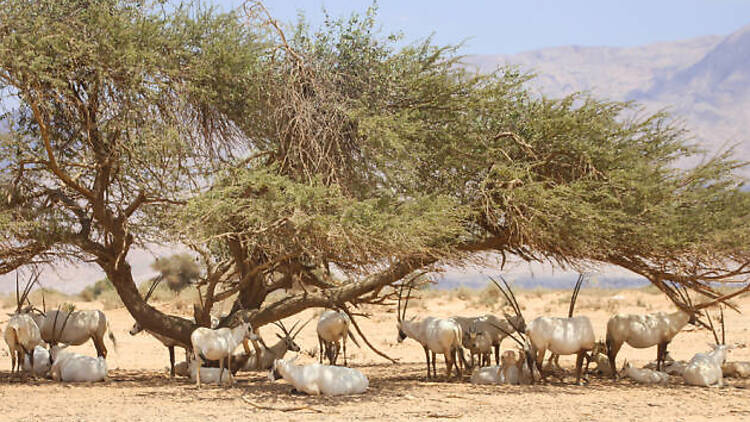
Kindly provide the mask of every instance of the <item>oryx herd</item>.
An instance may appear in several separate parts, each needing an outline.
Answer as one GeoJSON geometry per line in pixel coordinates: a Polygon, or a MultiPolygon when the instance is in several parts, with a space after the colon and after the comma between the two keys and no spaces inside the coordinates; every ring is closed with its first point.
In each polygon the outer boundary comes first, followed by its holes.
{"type": "MultiPolygon", "coordinates": [[[[408,318],[406,314],[414,283],[402,283],[398,289],[397,318],[398,343],[411,338],[424,348],[428,379],[437,377],[436,360],[438,354],[444,355],[449,380],[454,372],[456,379],[463,380],[465,370],[472,372],[470,379],[473,384],[531,384],[544,382],[548,375],[564,373],[557,360],[560,355],[574,355],[576,384],[588,382],[588,375],[632,379],[635,383],[656,384],[669,382],[671,376],[681,377],[687,385],[722,386],[725,376],[750,377],[750,362],[726,362],[727,354],[732,347],[726,345],[722,301],[737,294],[728,295],[700,305],[693,305],[685,289],[677,290],[681,298],[676,312],[658,312],[644,315],[618,314],[609,318],[604,341],[598,341],[589,317],[574,314],[575,304],[585,276],[580,275],[574,288],[567,317],[539,316],[528,323],[509,284],[501,276],[502,284],[491,278],[512,311],[500,317],[494,315],[408,318]],[[676,361],[666,352],[670,342],[688,324],[705,326],[713,332],[715,342],[709,352],[696,354],[690,361],[676,361]],[[624,343],[636,348],[657,347],[656,362],[637,369],[625,360],[621,370],[617,371],[616,358],[624,343]],[[719,306],[721,338],[708,311],[709,306],[719,306]],[[501,344],[508,337],[515,343],[514,348],[502,352],[501,344]],[[546,351],[550,352],[548,364],[544,365],[546,351]]],[[[177,375],[189,377],[199,388],[203,382],[231,385],[238,370],[267,370],[271,381],[282,377],[299,391],[311,394],[351,394],[365,392],[370,382],[360,370],[347,367],[347,339],[360,346],[350,329],[352,315],[345,309],[327,309],[318,317],[317,328],[319,363],[304,365],[295,364],[296,357],[284,359],[287,352],[302,352],[295,339],[310,320],[298,327],[299,320],[289,330],[282,322],[276,322],[278,342],[269,347],[248,322],[241,321],[233,327],[218,327],[219,319],[212,318],[211,327],[198,327],[191,333],[189,345],[147,330],[169,350],[171,379],[177,375]],[[175,363],[175,346],[186,350],[186,361],[175,363]],[[339,353],[343,351],[343,366],[337,366],[339,353]]],[[[33,276],[21,293],[16,282],[16,308],[4,330],[4,337],[10,351],[12,376],[50,377],[58,382],[107,381],[107,349],[103,341],[106,334],[117,345],[105,315],[100,311],[77,311],[72,308],[51,310],[34,308],[27,296],[37,278],[33,276]],[[97,356],[93,357],[62,350],[71,345],[79,345],[89,340],[93,342],[97,356]]],[[[137,321],[128,333],[135,335],[143,330],[137,321]]],[[[148,301],[157,285],[155,280],[143,298],[148,301]]]]}

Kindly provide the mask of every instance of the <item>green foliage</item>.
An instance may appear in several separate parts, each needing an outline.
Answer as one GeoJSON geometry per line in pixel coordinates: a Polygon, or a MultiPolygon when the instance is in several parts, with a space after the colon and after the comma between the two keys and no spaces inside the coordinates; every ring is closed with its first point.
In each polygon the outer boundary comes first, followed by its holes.
{"type": "Polygon", "coordinates": [[[79,295],[83,300],[88,302],[98,300],[101,295],[110,292],[114,292],[114,287],[111,282],[106,278],[104,278],[87,287],[83,289],[79,295]]]}
{"type": "MultiPolygon", "coordinates": [[[[217,281],[240,280],[244,306],[259,306],[269,292],[300,280],[324,288],[348,282],[332,280],[331,267],[362,273],[378,272],[394,262],[465,262],[473,251],[491,251],[566,265],[592,261],[618,264],[653,278],[685,279],[705,288],[707,280],[748,275],[750,228],[750,193],[739,190],[743,183],[729,152],[687,169],[679,165],[702,157],[689,138],[666,114],[643,115],[636,105],[599,100],[580,93],[556,100],[531,95],[524,84],[531,78],[510,67],[482,76],[463,67],[454,47],[434,46],[430,39],[402,47],[399,35],[378,35],[374,8],[346,19],[327,18],[323,28],[313,31],[301,21],[286,38],[263,17],[222,14],[197,4],[167,8],[141,1],[0,0],[0,86],[17,104],[4,119],[11,128],[0,140],[0,274],[37,259],[81,261],[93,259],[111,275],[121,268],[131,245],[181,242],[207,251],[217,281]]],[[[182,257],[160,265],[180,285],[197,273],[182,257]]]]}
{"type": "Polygon", "coordinates": [[[151,268],[160,272],[169,288],[174,291],[179,291],[183,289],[193,282],[197,280],[201,272],[200,267],[192,256],[185,253],[175,254],[169,257],[157,259],[151,264],[151,268]]]}

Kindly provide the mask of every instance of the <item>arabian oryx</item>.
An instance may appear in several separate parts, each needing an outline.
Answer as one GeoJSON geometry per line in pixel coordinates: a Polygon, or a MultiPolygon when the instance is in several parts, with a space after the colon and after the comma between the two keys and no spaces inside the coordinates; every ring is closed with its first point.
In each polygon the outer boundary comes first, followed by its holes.
{"type": "Polygon", "coordinates": [[[106,359],[102,356],[94,357],[71,352],[66,352],[62,350],[69,346],[56,344],[50,348],[50,359],[51,363],[50,374],[53,380],[61,382],[95,382],[108,380],[106,359]]]}
{"type": "Polygon", "coordinates": [[[323,362],[323,353],[327,357],[331,365],[335,365],[338,357],[341,346],[343,346],[344,366],[348,365],[346,352],[347,336],[359,347],[358,343],[350,330],[351,321],[348,315],[344,311],[330,310],[324,310],[320,317],[316,328],[319,342],[320,355],[319,356],[319,363],[323,362]]]}
{"type": "Polygon", "coordinates": [[[11,359],[12,368],[11,372],[20,373],[24,362],[24,358],[29,358],[32,375],[34,372],[34,351],[36,347],[42,344],[42,339],[39,328],[30,314],[22,309],[23,302],[28,300],[28,295],[38,275],[26,283],[23,294],[19,294],[18,287],[18,274],[16,278],[16,298],[17,306],[15,314],[9,314],[11,318],[8,322],[4,334],[4,338],[9,348],[11,359]]]}
{"type": "Polygon", "coordinates": [[[198,363],[196,372],[196,383],[199,388],[201,387],[200,368],[204,360],[218,360],[220,364],[219,378],[218,383],[221,383],[221,379],[224,372],[224,361],[227,357],[229,373],[230,378],[232,373],[231,363],[232,361],[231,356],[236,348],[247,339],[256,341],[260,338],[254,333],[251,323],[243,322],[233,328],[224,328],[212,329],[204,327],[199,327],[194,330],[190,336],[194,357],[198,363]]]}
{"type": "Polygon", "coordinates": [[[716,343],[710,345],[713,349],[707,353],[698,353],[691,358],[684,370],[682,376],[686,383],[690,385],[703,386],[716,386],[720,387],[724,385],[722,366],[726,362],[727,354],[731,348],[726,343],[723,309],[720,308],[721,314],[721,319],[722,334],[720,342],[709,313],[705,312],[716,343]]]}
{"type": "Polygon", "coordinates": [[[110,328],[105,314],[99,310],[91,310],[69,311],[57,309],[47,312],[41,322],[40,330],[42,338],[51,345],[59,343],[71,345],[80,345],[91,339],[93,342],[98,356],[106,358],[108,352],[103,341],[106,333],[116,348],[116,340],[110,328]],[[63,327],[62,321],[68,321],[63,327]]]}
{"type": "Polygon", "coordinates": [[[453,365],[455,365],[457,378],[461,380],[462,374],[463,351],[461,347],[463,338],[461,326],[455,321],[449,318],[442,318],[428,317],[416,322],[413,318],[406,320],[406,310],[413,286],[411,283],[406,298],[402,311],[401,304],[403,289],[403,283],[399,292],[397,316],[398,338],[399,344],[408,337],[413,339],[423,346],[427,363],[428,380],[431,376],[430,369],[430,360],[432,360],[432,374],[437,378],[436,365],[436,354],[443,354],[447,365],[447,378],[450,378],[453,365]]]}
{"type": "MultiPolygon", "coordinates": [[[[478,317],[465,317],[455,316],[451,318],[461,325],[463,335],[462,342],[464,347],[468,348],[471,354],[471,362],[470,366],[474,366],[474,355],[481,355],[480,359],[487,359],[486,365],[490,365],[488,357],[488,353],[494,350],[496,366],[500,364],[500,345],[503,339],[510,333],[514,332],[513,324],[507,320],[502,319],[490,314],[486,314],[478,317]],[[494,327],[501,327],[501,330],[494,327]]],[[[480,367],[486,364],[480,361],[480,367]]]]}
{"type": "MultiPolygon", "coordinates": [[[[129,331],[129,335],[136,335],[143,331],[145,331],[161,342],[168,349],[170,361],[170,378],[175,377],[175,347],[179,347],[185,349],[186,357],[186,361],[190,361],[189,345],[184,344],[175,339],[161,335],[150,330],[146,330],[136,321],[129,331]]],[[[144,296],[144,302],[147,303],[150,298],[163,277],[160,275],[155,278],[144,296]]],[[[211,328],[216,328],[219,323],[219,319],[215,317],[211,316],[211,328]]],[[[195,318],[191,318],[191,322],[195,322],[195,318]]]]}
{"type": "Polygon", "coordinates": [[[360,394],[365,392],[369,385],[369,379],[357,369],[316,363],[307,365],[296,365],[294,362],[297,356],[291,359],[278,359],[274,361],[268,379],[272,381],[282,378],[294,386],[296,390],[313,395],[337,395],[360,394]]]}
{"type": "Polygon", "coordinates": [[[657,370],[661,370],[667,354],[667,346],[686,324],[698,324],[702,323],[696,317],[700,310],[726,300],[748,290],[750,286],[700,305],[693,306],[685,288],[674,288],[681,297],[681,301],[675,301],[679,309],[672,313],[658,312],[646,315],[618,314],[610,318],[607,325],[606,342],[608,355],[611,367],[615,368],[615,360],[622,345],[626,343],[635,348],[646,348],[657,346],[657,370]]]}
{"type": "Polygon", "coordinates": [[[267,370],[271,368],[275,360],[283,358],[288,351],[296,352],[300,352],[300,347],[295,341],[296,337],[311,320],[308,320],[295,331],[299,321],[295,322],[291,329],[287,330],[283,323],[280,321],[273,323],[282,331],[283,335],[276,334],[280,341],[269,347],[260,349],[260,354],[254,353],[249,355],[247,361],[242,369],[250,371],[255,370],[267,370]]]}
{"type": "MultiPolygon", "coordinates": [[[[544,379],[543,363],[546,350],[550,350],[554,355],[568,355],[573,354],[577,355],[576,364],[576,383],[580,385],[583,369],[583,361],[587,354],[594,346],[595,338],[590,320],[584,316],[568,318],[550,317],[539,317],[526,324],[517,301],[506,280],[500,276],[507,290],[503,289],[497,281],[491,279],[501,291],[513,308],[517,318],[516,329],[521,333],[525,333],[536,353],[536,364],[537,368],[544,379]]],[[[584,279],[583,274],[578,278],[571,300],[571,312],[574,307],[578,292],[584,279]]]]}

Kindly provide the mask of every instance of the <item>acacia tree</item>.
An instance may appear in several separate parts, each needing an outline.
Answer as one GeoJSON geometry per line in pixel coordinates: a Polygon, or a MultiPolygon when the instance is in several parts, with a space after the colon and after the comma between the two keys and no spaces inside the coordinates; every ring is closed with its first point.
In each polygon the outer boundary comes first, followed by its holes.
{"type": "Polygon", "coordinates": [[[437,263],[462,264],[484,251],[567,266],[589,263],[612,263],[644,275],[678,303],[674,282],[715,298],[712,281],[747,281],[750,201],[728,153],[683,171],[674,164],[700,153],[664,113],[636,117],[634,106],[574,95],[559,100],[531,96],[523,84],[529,79],[511,68],[480,76],[463,68],[454,48],[433,46],[429,40],[401,48],[398,37],[377,35],[373,11],[346,19],[331,19],[315,33],[301,23],[286,34],[259,3],[247,3],[242,13],[219,14],[196,7],[162,11],[134,2],[110,0],[94,3],[8,0],[0,13],[0,80],[18,104],[6,118],[10,128],[1,143],[2,187],[6,193],[0,216],[3,233],[0,267],[3,273],[41,261],[93,259],[106,272],[129,311],[144,328],[187,342],[194,325],[185,319],[165,315],[146,304],[138,294],[126,257],[131,246],[180,241],[199,252],[208,268],[200,283],[202,303],[196,310],[197,323],[205,325],[214,302],[234,299],[226,325],[240,315],[259,326],[313,307],[386,302],[394,284],[437,263]],[[295,285],[303,290],[280,297],[269,293],[295,285]]]}

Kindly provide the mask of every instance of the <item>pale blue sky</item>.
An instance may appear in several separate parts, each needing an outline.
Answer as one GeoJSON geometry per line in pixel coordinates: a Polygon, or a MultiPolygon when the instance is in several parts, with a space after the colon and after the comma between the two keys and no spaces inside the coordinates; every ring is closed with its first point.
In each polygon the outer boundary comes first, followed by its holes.
{"type": "MultiPolygon", "coordinates": [[[[379,21],[386,31],[403,30],[408,40],[420,39],[434,32],[438,44],[452,44],[467,39],[463,53],[504,54],[560,45],[605,46],[630,46],[662,41],[680,40],[705,35],[726,35],[750,23],[750,0],[519,0],[511,1],[469,0],[459,1],[435,0],[431,1],[381,0],[379,4],[379,21]]],[[[279,21],[295,21],[298,10],[304,10],[312,23],[319,23],[323,6],[335,16],[346,15],[355,10],[362,11],[372,2],[368,0],[267,0],[266,5],[279,21]]],[[[226,9],[242,4],[242,0],[212,0],[226,9]]]]}

